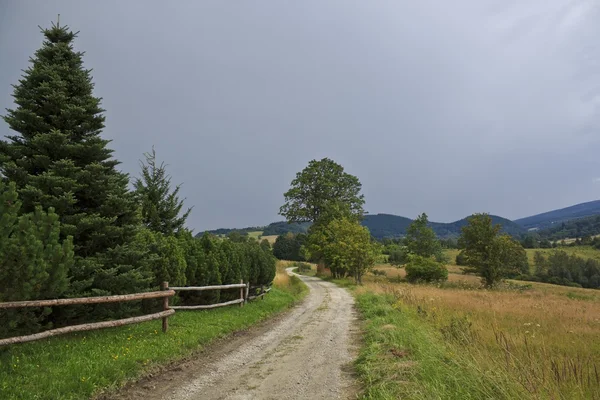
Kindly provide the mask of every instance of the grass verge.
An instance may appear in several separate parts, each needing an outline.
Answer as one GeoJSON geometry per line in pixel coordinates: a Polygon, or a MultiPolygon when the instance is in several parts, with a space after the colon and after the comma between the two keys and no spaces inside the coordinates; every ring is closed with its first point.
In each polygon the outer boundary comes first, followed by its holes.
{"type": "Polygon", "coordinates": [[[357,294],[357,306],[365,320],[364,328],[364,342],[355,364],[357,372],[365,387],[364,399],[513,399],[526,397],[522,390],[501,373],[482,370],[468,358],[456,353],[456,349],[446,343],[440,334],[419,317],[418,311],[405,307],[392,296],[366,292],[357,294]]]}
{"type": "Polygon", "coordinates": [[[0,349],[0,398],[8,400],[17,399],[29,400],[46,399],[51,400],[84,399],[104,391],[114,390],[129,380],[136,379],[160,365],[182,359],[217,339],[247,328],[288,308],[308,292],[308,288],[296,277],[284,278],[279,270],[277,285],[263,300],[251,302],[242,307],[227,307],[205,311],[179,311],[169,319],[169,332],[162,334],[160,320],[123,327],[68,335],[0,349]]]}
{"type": "Polygon", "coordinates": [[[412,285],[387,277],[366,275],[363,286],[356,287],[351,279],[335,280],[327,279],[352,291],[363,320],[363,341],[356,367],[364,388],[364,399],[558,399],[564,400],[585,399],[600,399],[600,340],[600,313],[598,291],[544,284],[518,285],[510,281],[499,290],[487,290],[451,282],[441,285],[412,285]]]}

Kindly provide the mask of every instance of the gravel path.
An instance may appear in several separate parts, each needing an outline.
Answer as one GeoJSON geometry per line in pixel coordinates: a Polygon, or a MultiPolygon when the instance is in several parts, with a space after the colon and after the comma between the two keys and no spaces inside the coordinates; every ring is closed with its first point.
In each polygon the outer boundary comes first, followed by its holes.
{"type": "Polygon", "coordinates": [[[201,353],[194,359],[181,366],[161,374],[160,378],[147,380],[128,388],[116,398],[154,400],[164,399],[176,400],[223,399],[233,400],[252,399],[346,399],[355,397],[355,387],[352,375],[353,336],[356,332],[352,295],[333,284],[313,277],[299,276],[310,287],[310,292],[302,303],[281,318],[253,331],[225,343],[207,354],[201,353]]]}

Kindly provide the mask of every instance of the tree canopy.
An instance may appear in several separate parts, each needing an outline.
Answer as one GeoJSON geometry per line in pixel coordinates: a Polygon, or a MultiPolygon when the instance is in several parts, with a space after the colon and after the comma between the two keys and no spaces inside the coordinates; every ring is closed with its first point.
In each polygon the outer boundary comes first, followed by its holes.
{"type": "Polygon", "coordinates": [[[311,254],[324,261],[331,271],[334,277],[343,277],[347,275],[353,276],[357,283],[361,283],[362,277],[374,264],[380,251],[379,244],[372,242],[368,228],[362,226],[356,221],[345,218],[331,220],[327,225],[321,225],[308,237],[308,249],[311,254]]]}
{"type": "Polygon", "coordinates": [[[465,272],[471,272],[479,275],[486,287],[492,287],[504,278],[520,273],[527,273],[528,263],[525,251],[521,244],[507,235],[499,235],[500,225],[492,225],[492,220],[488,214],[475,214],[468,219],[468,225],[464,227],[458,244],[463,250],[464,261],[466,265],[465,272]]]}
{"type": "Polygon", "coordinates": [[[330,159],[324,158],[318,161],[314,160],[310,161],[307,167],[297,174],[295,179],[291,183],[291,188],[284,194],[285,202],[280,209],[280,214],[286,218],[288,222],[303,222],[324,223],[337,218],[345,218],[359,220],[363,214],[364,195],[360,194],[361,184],[357,177],[345,172],[342,166],[330,159]]]}
{"type": "Polygon", "coordinates": [[[409,253],[419,256],[428,258],[432,257],[439,261],[442,259],[442,248],[440,242],[437,238],[435,232],[428,225],[428,219],[427,214],[422,213],[409,225],[404,242],[409,253]]]}

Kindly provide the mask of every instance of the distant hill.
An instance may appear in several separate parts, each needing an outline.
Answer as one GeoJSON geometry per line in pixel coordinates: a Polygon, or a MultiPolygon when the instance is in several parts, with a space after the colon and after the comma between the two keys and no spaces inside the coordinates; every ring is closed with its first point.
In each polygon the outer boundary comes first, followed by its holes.
{"type": "Polygon", "coordinates": [[[528,230],[538,230],[545,229],[569,220],[585,217],[600,215],[600,200],[587,202],[556,210],[546,212],[528,217],[515,220],[514,222],[528,230]]]}
{"type": "Polygon", "coordinates": [[[213,230],[203,231],[197,233],[194,237],[201,237],[205,233],[209,233],[215,235],[226,235],[231,232],[235,231],[243,235],[247,234],[250,232],[262,231],[266,228],[261,226],[255,226],[257,227],[237,228],[221,228],[213,230]]]}
{"type": "MultiPolygon", "coordinates": [[[[504,232],[516,237],[520,236],[530,230],[538,230],[542,236],[556,239],[566,237],[577,237],[600,233],[600,227],[596,227],[600,220],[583,218],[600,215],[600,200],[597,200],[543,213],[513,221],[497,216],[491,215],[494,224],[501,224],[504,232]],[[569,224],[563,224],[572,220],[579,220],[569,224]]],[[[363,225],[368,227],[372,235],[377,239],[398,237],[405,235],[408,225],[413,221],[409,218],[390,214],[376,214],[365,216],[362,222],[363,225]]],[[[289,232],[296,233],[306,233],[311,223],[295,223],[289,224],[284,221],[272,223],[266,226],[235,229],[229,229],[225,228],[213,230],[206,232],[218,235],[225,235],[232,231],[237,231],[242,234],[250,232],[263,231],[262,236],[279,235],[289,232]]],[[[444,238],[460,236],[461,228],[467,224],[467,217],[454,222],[448,223],[431,222],[430,225],[439,237],[444,238]]],[[[195,236],[200,236],[205,232],[200,232],[195,236]]]]}
{"type": "Polygon", "coordinates": [[[362,221],[362,225],[368,227],[372,236],[378,239],[387,238],[392,238],[402,236],[405,234],[406,230],[412,221],[410,218],[389,214],[375,214],[373,215],[366,215],[362,221]]]}
{"type": "Polygon", "coordinates": [[[583,238],[587,236],[592,237],[600,234],[600,215],[594,215],[594,216],[579,218],[561,222],[554,224],[550,227],[538,230],[533,234],[536,235],[541,239],[546,239],[552,241],[567,239],[583,238]]]}
{"type": "Polygon", "coordinates": [[[285,221],[270,223],[263,231],[263,236],[276,235],[281,235],[289,232],[296,233],[306,233],[311,224],[309,222],[299,223],[288,223],[285,221]]]}
{"type": "MultiPolygon", "coordinates": [[[[407,227],[412,221],[411,219],[404,217],[388,214],[378,214],[374,215],[366,215],[362,223],[363,225],[368,227],[373,237],[378,239],[398,237],[405,235],[407,227]]],[[[461,228],[467,224],[467,218],[462,219],[454,222],[448,223],[430,222],[429,226],[434,230],[438,237],[442,238],[455,237],[461,235],[461,228]]],[[[497,216],[491,215],[492,223],[502,225],[502,231],[513,236],[518,237],[527,231],[517,224],[505,218],[497,216]]]]}
{"type": "MultiPolygon", "coordinates": [[[[368,227],[373,237],[379,239],[400,237],[406,235],[406,230],[412,221],[410,218],[388,214],[375,214],[373,215],[366,215],[362,221],[362,225],[368,227]]],[[[310,223],[295,223],[289,224],[284,221],[272,223],[264,227],[253,227],[237,229],[217,229],[206,232],[218,235],[226,235],[232,231],[236,231],[242,234],[250,232],[261,231],[263,236],[280,235],[290,232],[295,233],[305,233],[310,226],[310,223]]],[[[461,234],[461,228],[467,224],[467,218],[449,223],[430,222],[430,225],[440,238],[456,237],[461,234]]],[[[497,216],[491,215],[494,224],[501,224],[503,232],[507,233],[513,236],[517,237],[526,232],[524,228],[507,219],[497,216]]],[[[195,236],[200,237],[205,232],[200,232],[195,236]]]]}
{"type": "Polygon", "coordinates": [[[196,234],[196,237],[201,237],[204,233],[208,233],[216,235],[226,235],[233,231],[237,232],[244,235],[250,232],[262,231],[262,236],[281,235],[289,232],[296,233],[305,233],[308,229],[311,223],[292,223],[290,224],[285,221],[281,221],[272,223],[266,226],[259,226],[243,228],[221,228],[213,230],[203,231],[196,234]]]}

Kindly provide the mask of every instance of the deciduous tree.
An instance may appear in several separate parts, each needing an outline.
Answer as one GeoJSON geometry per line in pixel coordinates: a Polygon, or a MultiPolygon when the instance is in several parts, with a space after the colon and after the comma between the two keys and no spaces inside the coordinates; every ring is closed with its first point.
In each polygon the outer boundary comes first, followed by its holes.
{"type": "Polygon", "coordinates": [[[404,242],[407,248],[408,253],[422,257],[429,258],[434,257],[437,261],[441,261],[442,257],[442,248],[440,242],[437,238],[435,232],[428,225],[428,219],[427,214],[424,213],[420,215],[408,226],[404,242]]]}
{"type": "Polygon", "coordinates": [[[362,217],[363,213],[364,196],[360,194],[361,186],[358,178],[345,172],[342,166],[330,159],[326,158],[318,161],[314,160],[310,161],[307,167],[297,174],[295,179],[291,183],[291,187],[284,195],[286,201],[280,209],[280,214],[286,218],[288,222],[299,222],[326,223],[332,219],[343,218],[358,220],[362,217]]]}
{"type": "Polygon", "coordinates": [[[486,287],[492,287],[505,277],[523,272],[526,264],[528,269],[527,259],[522,246],[508,235],[499,235],[501,225],[493,225],[490,216],[486,214],[475,214],[468,219],[468,225],[462,228],[462,234],[458,243],[464,250],[465,272],[472,272],[479,275],[486,287]]]}
{"type": "Polygon", "coordinates": [[[324,259],[331,270],[334,277],[343,277],[348,274],[354,277],[357,283],[362,283],[362,277],[374,264],[380,251],[378,244],[372,242],[370,233],[368,228],[361,226],[359,222],[349,219],[344,218],[333,220],[318,230],[312,238],[309,237],[309,247],[311,251],[317,253],[324,259]]]}

